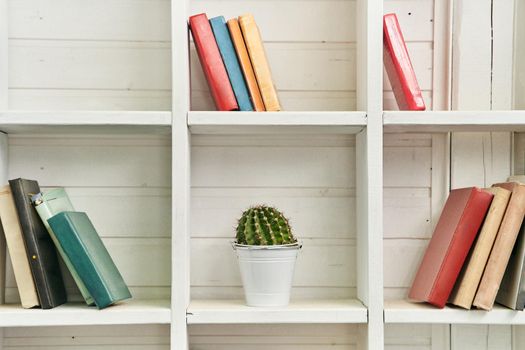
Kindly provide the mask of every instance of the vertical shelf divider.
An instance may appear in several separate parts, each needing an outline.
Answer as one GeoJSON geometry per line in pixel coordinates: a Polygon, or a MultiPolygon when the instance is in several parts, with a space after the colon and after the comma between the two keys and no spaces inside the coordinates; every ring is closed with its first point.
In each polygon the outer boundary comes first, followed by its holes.
{"type": "Polygon", "coordinates": [[[357,135],[356,149],[357,171],[357,233],[358,297],[368,308],[368,323],[366,332],[359,332],[366,335],[364,349],[384,349],[383,295],[382,200],[383,183],[382,178],[383,131],[382,114],[382,30],[383,0],[357,0],[357,109],[367,111],[367,128],[357,135]]]}
{"type": "Polygon", "coordinates": [[[189,277],[190,261],[190,217],[190,134],[187,124],[187,117],[190,106],[189,46],[187,20],[189,0],[171,0],[172,52],[171,62],[172,72],[172,216],[171,283],[171,309],[172,313],[170,349],[185,350],[189,348],[188,332],[186,318],[186,311],[189,305],[190,297],[190,281],[189,277]]]}
{"type": "MultiPolygon", "coordinates": [[[[0,110],[8,110],[8,0],[0,0],[0,110]]],[[[7,252],[5,236],[0,225],[0,305],[5,303],[6,274],[7,252]]],[[[8,160],[8,145],[7,134],[0,131],[0,184],[7,184],[8,160]]],[[[0,350],[2,349],[3,337],[3,330],[0,328],[0,350]]]]}

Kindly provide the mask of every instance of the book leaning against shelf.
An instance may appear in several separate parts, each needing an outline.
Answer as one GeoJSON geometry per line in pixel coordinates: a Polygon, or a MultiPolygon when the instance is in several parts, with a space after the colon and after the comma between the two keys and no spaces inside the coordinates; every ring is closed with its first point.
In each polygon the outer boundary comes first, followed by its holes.
{"type": "Polygon", "coordinates": [[[414,280],[408,296],[412,301],[427,302],[442,308],[448,303],[467,309],[474,307],[488,311],[492,309],[495,302],[499,304],[515,310],[524,310],[525,304],[525,184],[510,181],[505,183],[494,184],[491,188],[481,189],[475,187],[452,190],[447,200],[414,280]]]}
{"type": "Polygon", "coordinates": [[[0,217],[12,263],[21,303],[24,308],[42,307],[47,310],[63,304],[68,300],[58,260],[59,254],[78,287],[87,305],[95,305],[101,309],[123,300],[131,298],[131,294],[116,266],[86,213],[76,212],[65,190],[61,188],[42,192],[36,180],[14,179],[0,189],[0,217]]]}

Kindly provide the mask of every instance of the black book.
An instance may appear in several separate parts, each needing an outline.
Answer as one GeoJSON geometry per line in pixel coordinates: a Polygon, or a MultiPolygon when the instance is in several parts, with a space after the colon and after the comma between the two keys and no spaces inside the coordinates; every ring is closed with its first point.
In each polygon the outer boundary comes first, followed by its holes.
{"type": "Polygon", "coordinates": [[[40,303],[43,309],[50,309],[65,303],[67,299],[65,287],[59,265],[59,262],[55,246],[48,232],[31,202],[32,195],[39,193],[40,189],[38,184],[35,180],[18,179],[13,180],[9,180],[20,222],[25,243],[27,250],[28,258],[40,303]]]}

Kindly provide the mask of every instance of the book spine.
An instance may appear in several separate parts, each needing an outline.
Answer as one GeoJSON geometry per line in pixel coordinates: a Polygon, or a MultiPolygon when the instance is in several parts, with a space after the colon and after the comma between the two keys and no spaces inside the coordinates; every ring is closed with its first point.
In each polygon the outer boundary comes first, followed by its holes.
{"type": "Polygon", "coordinates": [[[198,56],[216,106],[219,111],[227,111],[238,110],[238,105],[223,62],[214,36],[209,22],[205,13],[189,17],[189,25],[194,41],[198,56]]]}
{"type": "Polygon", "coordinates": [[[210,24],[218,46],[219,50],[227,71],[229,79],[231,84],[238,104],[241,111],[253,111],[253,109],[248,90],[235,51],[225,20],[223,16],[220,16],[210,19],[210,24]]]}
{"type": "Polygon", "coordinates": [[[384,51],[383,55],[384,59],[384,64],[397,102],[400,110],[425,110],[425,106],[419,86],[405,43],[397,18],[396,14],[386,14],[383,22],[384,30],[384,51]]]}
{"type": "Polygon", "coordinates": [[[466,261],[455,285],[450,301],[454,305],[467,309],[471,308],[474,298],[498,231],[500,226],[509,201],[511,192],[505,189],[496,187],[485,190],[493,194],[494,197],[474,247],[466,261]]]}
{"type": "Polygon", "coordinates": [[[8,249],[11,260],[14,275],[21,301],[23,308],[32,308],[40,305],[36,288],[27,256],[28,256],[27,249],[23,240],[23,236],[10,186],[6,185],[0,189],[0,218],[5,236],[8,249]]]}
{"type": "Polygon", "coordinates": [[[27,249],[28,257],[40,302],[42,309],[49,309],[65,303],[67,299],[65,288],[60,269],[57,255],[55,247],[46,229],[30,201],[30,194],[40,193],[40,189],[36,181],[20,179],[9,180],[15,203],[19,217],[23,235],[27,249]]]}
{"type": "Polygon", "coordinates": [[[497,293],[508,263],[522,223],[525,213],[525,186],[521,185],[517,185],[513,190],[508,206],[495,241],[481,281],[473,303],[474,306],[486,310],[491,310],[493,306],[497,293]]]}
{"type": "Polygon", "coordinates": [[[280,111],[281,108],[275,87],[273,82],[270,68],[268,62],[259,30],[253,16],[250,14],[239,16],[239,22],[244,39],[255,74],[265,107],[266,111],[280,111]]]}
{"type": "Polygon", "coordinates": [[[237,19],[229,19],[227,23],[231,38],[236,51],[237,56],[250,94],[252,104],[255,110],[259,112],[266,110],[259,89],[255,75],[246,47],[239,24],[237,19]]]}
{"type": "Polygon", "coordinates": [[[445,306],[470,249],[476,237],[485,217],[493,198],[493,194],[477,189],[473,190],[454,233],[453,238],[448,249],[447,253],[428,299],[428,302],[441,308],[445,306]]]}

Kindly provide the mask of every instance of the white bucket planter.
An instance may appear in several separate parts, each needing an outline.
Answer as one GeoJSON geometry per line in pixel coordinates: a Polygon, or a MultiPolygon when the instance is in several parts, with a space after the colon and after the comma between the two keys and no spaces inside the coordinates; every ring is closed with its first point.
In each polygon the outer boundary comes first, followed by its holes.
{"type": "Polygon", "coordinates": [[[295,264],[298,252],[301,248],[301,244],[297,243],[293,244],[276,246],[258,246],[240,245],[233,242],[233,247],[236,252],[238,258],[245,295],[246,303],[249,306],[273,307],[285,306],[289,304],[290,294],[293,278],[295,264]]]}

